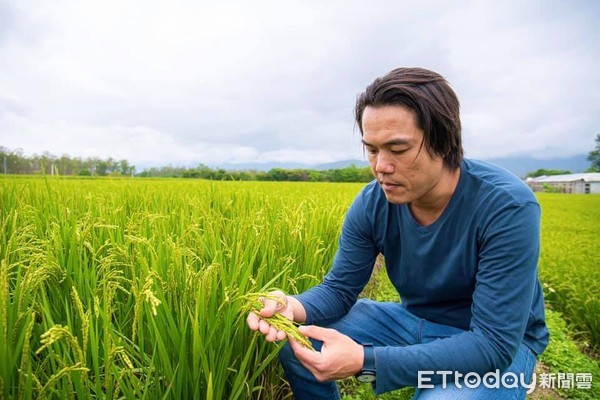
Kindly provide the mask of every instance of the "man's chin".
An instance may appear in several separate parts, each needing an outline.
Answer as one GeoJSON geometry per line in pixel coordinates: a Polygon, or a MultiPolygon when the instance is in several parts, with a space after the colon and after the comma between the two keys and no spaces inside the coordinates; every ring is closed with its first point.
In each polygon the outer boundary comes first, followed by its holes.
{"type": "Polygon", "coordinates": [[[409,202],[409,201],[405,196],[401,196],[396,194],[389,194],[384,191],[384,193],[388,202],[392,204],[405,204],[409,202]]]}

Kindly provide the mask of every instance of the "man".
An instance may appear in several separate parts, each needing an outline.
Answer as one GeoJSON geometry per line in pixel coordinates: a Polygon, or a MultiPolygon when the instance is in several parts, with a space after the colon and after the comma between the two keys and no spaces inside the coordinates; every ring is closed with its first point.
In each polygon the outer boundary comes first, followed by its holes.
{"type": "MultiPolygon", "coordinates": [[[[335,380],[355,375],[362,381],[371,383],[376,394],[408,386],[416,386],[415,399],[489,399],[524,398],[538,355],[546,348],[549,334],[545,323],[543,293],[536,273],[540,242],[540,208],[533,193],[520,180],[503,169],[478,161],[463,159],[458,99],[446,80],[437,73],[419,68],[399,68],[376,80],[357,98],[355,116],[375,179],[362,190],[347,212],[333,266],[322,283],[297,296],[289,296],[277,291],[283,303],[266,300],[260,313],[266,317],[278,312],[291,319],[308,325],[300,330],[315,341],[319,351],[314,352],[291,340],[280,351],[280,361],[297,399],[339,399],[335,380]],[[383,253],[389,277],[401,296],[401,303],[383,303],[357,298],[370,277],[376,256],[383,253]]],[[[283,340],[286,336],[253,313],[246,318],[248,326],[263,333],[268,341],[283,340]]]]}

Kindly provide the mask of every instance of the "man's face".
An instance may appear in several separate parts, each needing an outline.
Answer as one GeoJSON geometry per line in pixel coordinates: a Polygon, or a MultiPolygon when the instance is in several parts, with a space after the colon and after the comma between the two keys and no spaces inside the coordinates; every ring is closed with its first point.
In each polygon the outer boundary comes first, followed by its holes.
{"type": "Polygon", "coordinates": [[[432,158],[423,143],[424,132],[416,126],[416,118],[413,111],[403,106],[366,107],[363,113],[362,124],[363,135],[362,140],[374,175],[383,189],[387,199],[390,203],[401,204],[418,202],[425,203],[431,200],[435,200],[435,189],[442,177],[446,176],[447,171],[444,167],[441,157],[432,158]]]}

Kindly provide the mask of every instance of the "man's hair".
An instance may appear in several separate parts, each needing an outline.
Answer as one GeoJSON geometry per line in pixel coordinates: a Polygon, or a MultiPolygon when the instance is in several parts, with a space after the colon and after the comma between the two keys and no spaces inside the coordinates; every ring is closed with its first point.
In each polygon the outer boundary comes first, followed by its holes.
{"type": "Polygon", "coordinates": [[[357,98],[355,109],[355,118],[362,136],[363,132],[362,121],[363,113],[366,107],[380,107],[392,105],[405,106],[414,112],[417,125],[424,133],[424,145],[429,154],[433,157],[442,157],[444,165],[452,169],[458,168],[463,158],[463,151],[461,141],[461,127],[458,98],[446,80],[440,74],[421,68],[397,68],[385,75],[374,80],[357,98]]]}

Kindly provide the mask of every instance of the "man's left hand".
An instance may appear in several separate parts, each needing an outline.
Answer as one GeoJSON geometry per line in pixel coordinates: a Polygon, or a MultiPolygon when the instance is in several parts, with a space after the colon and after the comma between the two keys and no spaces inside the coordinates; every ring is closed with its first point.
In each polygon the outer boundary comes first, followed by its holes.
{"type": "Polygon", "coordinates": [[[315,377],[319,381],[328,381],[346,378],[354,375],[359,372],[362,368],[364,360],[364,351],[362,346],[349,337],[340,333],[336,330],[318,327],[319,326],[300,326],[301,333],[309,337],[324,342],[320,352],[312,351],[290,338],[290,344],[297,358],[315,377]]]}

